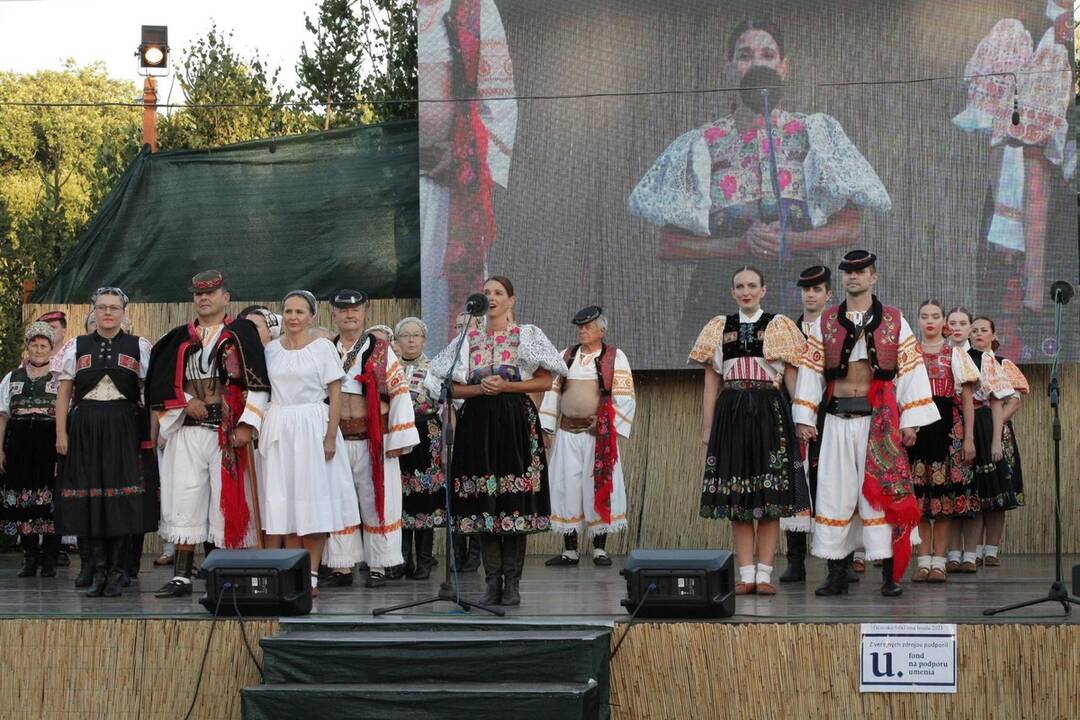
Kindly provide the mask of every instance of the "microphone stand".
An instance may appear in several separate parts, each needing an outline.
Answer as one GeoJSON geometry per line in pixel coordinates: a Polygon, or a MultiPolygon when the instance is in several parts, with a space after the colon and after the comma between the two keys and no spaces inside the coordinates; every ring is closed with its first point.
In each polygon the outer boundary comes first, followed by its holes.
{"type": "MultiPolygon", "coordinates": [[[[776,198],[779,215],[780,231],[778,257],[779,277],[787,277],[787,266],[791,260],[787,239],[789,220],[787,209],[782,200],[774,143],[774,137],[768,88],[763,87],[760,92],[763,100],[764,116],[768,147],[769,170],[772,188],[776,198]]],[[[785,283],[783,297],[783,311],[788,311],[799,303],[793,287],[790,283],[785,283]]]]}
{"type": "Polygon", "coordinates": [[[474,608],[480,609],[501,617],[505,615],[505,611],[499,608],[494,608],[461,598],[456,568],[452,568],[454,562],[453,551],[452,476],[451,478],[452,448],[454,436],[454,429],[452,425],[452,392],[453,376],[467,332],[475,317],[471,315],[458,337],[453,353],[450,367],[440,389],[441,419],[441,461],[445,480],[444,484],[446,503],[445,541],[444,554],[445,576],[437,594],[423,599],[400,604],[388,607],[376,608],[372,611],[373,616],[379,616],[396,611],[441,602],[450,602],[467,612],[474,608]]]}
{"type": "Polygon", "coordinates": [[[1056,352],[1048,387],[1048,394],[1052,411],[1052,435],[1054,467],[1055,565],[1055,578],[1046,596],[1001,607],[985,609],[982,614],[988,616],[1049,602],[1060,602],[1066,614],[1071,612],[1070,604],[1080,606],[1080,600],[1069,595],[1063,579],[1062,566],[1061,480],[1060,460],[1061,426],[1059,412],[1060,386],[1059,376],[1060,368],[1062,313],[1063,307],[1071,293],[1065,294],[1052,289],[1055,306],[1055,324],[1056,352]]]}

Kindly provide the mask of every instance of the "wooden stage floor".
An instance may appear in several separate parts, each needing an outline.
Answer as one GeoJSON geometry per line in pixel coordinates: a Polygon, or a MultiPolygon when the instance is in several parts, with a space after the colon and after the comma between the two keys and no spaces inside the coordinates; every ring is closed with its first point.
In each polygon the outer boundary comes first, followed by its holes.
{"type": "MultiPolygon", "coordinates": [[[[870,567],[846,597],[818,599],[812,591],[825,575],[825,561],[810,560],[808,582],[794,585],[776,583],[780,592],[772,598],[739,596],[735,616],[723,622],[812,623],[913,622],[1080,624],[1080,607],[1066,616],[1059,604],[1045,604],[992,617],[982,615],[983,608],[1005,605],[1045,595],[1053,578],[1053,555],[1006,555],[1001,567],[981,570],[975,575],[954,575],[943,585],[914,584],[905,579],[902,598],[883,598],[878,591],[880,569],[870,567]]],[[[210,615],[197,601],[204,584],[197,580],[192,598],[157,600],[152,593],[171,576],[171,568],[154,568],[149,555],[143,558],[141,574],[121,598],[87,598],[72,586],[79,559],[72,557],[72,567],[59,569],[56,579],[21,579],[15,576],[21,564],[21,554],[0,554],[0,618],[206,618],[210,615]]],[[[587,618],[620,622],[629,617],[619,602],[625,595],[625,584],[618,572],[621,558],[610,568],[597,568],[588,560],[574,568],[548,568],[540,557],[529,557],[521,584],[522,606],[508,610],[507,617],[587,618]]],[[[327,616],[366,616],[374,609],[432,595],[442,577],[441,565],[431,581],[392,580],[385,588],[370,591],[359,582],[352,587],[323,589],[312,614],[327,616]]],[[[483,592],[480,572],[462,574],[460,584],[462,597],[477,599],[483,592]]],[[[453,616],[451,604],[442,603],[397,614],[406,617],[453,616]]],[[[1068,582],[1080,556],[1067,556],[1062,568],[1068,582]]],[[[777,560],[778,575],[785,561],[777,560]]]]}

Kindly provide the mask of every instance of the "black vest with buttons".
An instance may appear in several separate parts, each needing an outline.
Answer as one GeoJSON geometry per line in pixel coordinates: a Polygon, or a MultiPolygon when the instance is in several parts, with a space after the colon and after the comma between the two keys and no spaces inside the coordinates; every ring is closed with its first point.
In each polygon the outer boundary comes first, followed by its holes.
{"type": "Polygon", "coordinates": [[[139,366],[141,354],[138,337],[122,331],[112,339],[101,337],[97,332],[76,338],[74,389],[73,398],[77,404],[105,377],[109,376],[114,385],[126,399],[137,405],[140,401],[139,366]]]}
{"type": "Polygon", "coordinates": [[[765,330],[773,318],[773,314],[763,312],[756,322],[752,323],[741,322],[739,313],[728,315],[725,320],[722,348],[723,357],[725,361],[742,357],[763,357],[763,341],[765,330]]]}

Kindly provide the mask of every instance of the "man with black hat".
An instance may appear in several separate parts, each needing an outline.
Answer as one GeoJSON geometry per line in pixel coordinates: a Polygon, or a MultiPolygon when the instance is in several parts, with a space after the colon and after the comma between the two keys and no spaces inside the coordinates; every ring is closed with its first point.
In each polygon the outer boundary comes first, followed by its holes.
{"type": "Polygon", "coordinates": [[[579,564],[578,535],[582,530],[592,537],[594,565],[609,567],[612,563],[605,550],[606,534],[627,529],[626,495],[617,442],[618,436],[629,438],[635,411],[635,396],[631,369],[624,353],[613,345],[604,343],[608,322],[599,306],[590,306],[579,311],[571,321],[577,326],[578,344],[563,351],[563,358],[570,371],[565,379],[558,377],[544,398],[540,412],[541,424],[546,433],[556,435],[549,468],[552,530],[564,533],[564,551],[546,562],[550,566],[571,566],[579,564]]]}
{"type": "MultiPolygon", "coordinates": [[[[781,582],[800,582],[805,580],[806,535],[812,530],[812,518],[816,488],[817,443],[802,444],[801,452],[803,461],[801,471],[799,494],[797,498],[797,512],[795,516],[781,519],[780,524],[785,533],[787,544],[787,566],[784,573],[779,578],[781,582]]],[[[803,311],[796,322],[805,339],[809,337],[814,327],[818,325],[821,314],[832,298],[830,269],[823,265],[815,265],[802,270],[796,283],[800,291],[803,311]]]]}
{"type": "Polygon", "coordinates": [[[917,429],[939,419],[920,349],[909,326],[898,309],[884,305],[871,292],[878,279],[875,255],[863,249],[847,253],[840,265],[847,298],[839,305],[827,309],[811,332],[798,374],[793,409],[799,439],[806,443],[820,439],[812,554],[828,559],[829,575],[817,595],[836,595],[847,591],[847,556],[862,544],[869,560],[882,559],[882,595],[900,596],[899,581],[911,556],[911,546],[918,543],[919,506],[913,494],[911,474],[904,447],[913,445],[917,429]],[[820,406],[826,414],[820,436],[817,427],[820,406]]]}
{"type": "Polygon", "coordinates": [[[176,544],[174,577],[155,593],[160,598],[191,595],[195,544],[206,542],[231,549],[257,545],[256,499],[247,474],[250,457],[246,449],[260,425],[271,392],[259,330],[247,319],[231,319],[225,311],[231,296],[221,272],[212,269],[193,276],[191,288],[197,318],[175,328],[153,345],[147,383],[147,398],[152,410],[157,412],[160,434],[167,439],[160,469],[161,493],[161,517],[159,532],[163,539],[176,544]]]}
{"type": "Polygon", "coordinates": [[[352,566],[363,557],[369,566],[366,587],[383,587],[386,581],[386,569],[404,564],[401,546],[402,514],[402,491],[399,458],[419,443],[412,402],[405,374],[388,342],[369,332],[364,333],[367,297],[362,291],[344,289],[334,293],[330,300],[333,321],[340,333],[335,340],[346,376],[341,383],[342,401],[340,427],[346,446],[359,501],[363,532],[362,545],[358,533],[330,535],[322,561],[336,572],[326,585],[351,584],[352,566]]]}

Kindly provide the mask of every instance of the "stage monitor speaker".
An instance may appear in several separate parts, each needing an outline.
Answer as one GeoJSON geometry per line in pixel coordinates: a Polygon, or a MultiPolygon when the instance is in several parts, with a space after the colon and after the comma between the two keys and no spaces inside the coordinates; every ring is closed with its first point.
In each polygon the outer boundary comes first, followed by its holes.
{"type": "Polygon", "coordinates": [[[234,615],[237,608],[243,616],[284,616],[309,614],[312,608],[310,589],[310,562],[308,552],[302,549],[246,550],[229,550],[215,549],[208,555],[202,566],[206,573],[207,592],[199,602],[212,613],[217,606],[219,614],[234,615]]]}
{"type": "Polygon", "coordinates": [[[735,590],[733,553],[725,550],[634,550],[627,556],[621,573],[626,580],[628,597],[620,602],[631,614],[641,603],[638,617],[657,618],[706,618],[729,617],[735,613],[735,590]],[[646,596],[646,591],[653,586],[646,596]]]}

